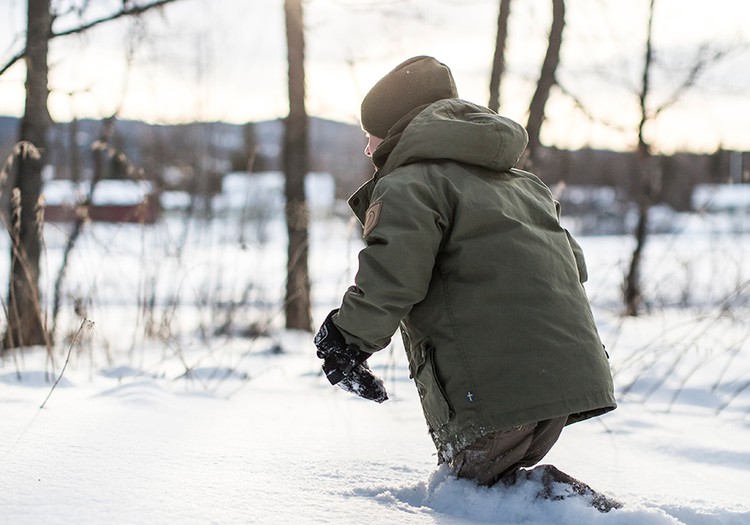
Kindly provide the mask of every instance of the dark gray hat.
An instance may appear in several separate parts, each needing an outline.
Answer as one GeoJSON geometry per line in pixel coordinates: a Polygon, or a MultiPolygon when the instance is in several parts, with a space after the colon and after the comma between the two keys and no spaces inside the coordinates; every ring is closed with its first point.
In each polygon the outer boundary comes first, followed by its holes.
{"type": "Polygon", "coordinates": [[[458,97],[454,80],[449,67],[429,56],[417,56],[407,60],[400,64],[376,83],[364,98],[361,105],[361,123],[364,130],[371,135],[381,138],[385,137],[389,129],[399,120],[417,107],[435,102],[442,99],[458,97]]]}

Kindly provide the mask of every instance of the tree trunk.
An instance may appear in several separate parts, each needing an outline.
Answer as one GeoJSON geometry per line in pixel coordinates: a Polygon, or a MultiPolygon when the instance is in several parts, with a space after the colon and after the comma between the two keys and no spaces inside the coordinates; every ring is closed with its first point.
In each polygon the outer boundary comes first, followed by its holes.
{"type": "Polygon", "coordinates": [[[310,283],[308,267],[308,230],[309,214],[305,194],[304,180],[308,169],[308,121],[305,105],[304,34],[302,0],[285,0],[285,13],[288,50],[288,83],[290,111],[285,124],[283,155],[285,178],[286,214],[288,238],[288,254],[285,311],[287,328],[310,331],[312,327],[310,295],[310,283]]]}
{"type": "Polygon", "coordinates": [[[647,236],[649,207],[647,206],[639,206],[639,214],[635,234],[636,245],[634,249],[623,289],[626,310],[626,314],[630,316],[634,316],[638,315],[642,299],[642,294],[640,284],[640,273],[641,259],[647,236]]]}
{"type": "Polygon", "coordinates": [[[25,86],[26,92],[25,112],[20,124],[20,140],[32,143],[41,153],[43,157],[23,155],[18,159],[13,188],[21,198],[12,206],[11,217],[18,219],[13,221],[18,226],[12,231],[11,266],[8,297],[8,323],[3,340],[3,348],[9,348],[45,344],[46,338],[38,284],[42,228],[42,215],[38,207],[42,183],[41,173],[46,149],[46,135],[51,123],[47,105],[48,93],[48,69],[47,58],[52,19],[50,9],[50,0],[28,0],[27,41],[25,55],[27,74],[25,86]]]}
{"type": "MultiPolygon", "coordinates": [[[[7,325],[0,349],[45,344],[51,350],[45,327],[38,284],[43,215],[38,205],[42,187],[41,173],[47,148],[46,137],[51,121],[47,106],[49,93],[48,84],[48,58],[49,42],[52,38],[80,33],[106,22],[127,16],[137,16],[153,9],[159,8],[177,0],[154,0],[149,3],[133,5],[123,2],[121,10],[59,33],[53,33],[52,28],[53,17],[51,0],[28,0],[26,44],[23,52],[11,57],[8,62],[0,67],[0,74],[6,71],[18,60],[25,59],[27,72],[25,109],[20,128],[20,141],[33,144],[42,156],[21,154],[16,162],[16,170],[14,174],[13,193],[19,196],[11,201],[11,267],[7,307],[7,325]]],[[[20,148],[26,153],[32,148],[20,148]]]]}
{"type": "Polygon", "coordinates": [[[640,278],[640,269],[643,253],[648,235],[649,209],[657,199],[660,188],[658,173],[654,168],[649,145],[646,140],[644,134],[645,127],[649,120],[647,100],[650,90],[650,76],[653,59],[653,52],[652,35],[655,0],[651,0],[650,5],[643,73],[639,100],[641,116],[638,128],[637,158],[638,164],[634,175],[636,179],[633,189],[639,212],[638,224],[634,234],[636,243],[627,275],[623,286],[625,309],[626,314],[630,316],[638,316],[643,299],[642,284],[640,278]]]}
{"type": "Polygon", "coordinates": [[[508,22],[510,11],[510,6],[511,0],[500,0],[497,28],[496,43],[490,80],[490,95],[488,107],[498,113],[500,105],[500,87],[505,68],[505,53],[508,29],[508,22]]]}
{"type": "Polygon", "coordinates": [[[548,43],[548,48],[543,63],[539,80],[530,104],[527,128],[529,139],[527,150],[527,164],[533,166],[539,152],[541,127],[545,118],[545,108],[551,89],[556,84],[556,73],[560,60],[560,52],[565,21],[565,7],[564,0],[552,0],[553,16],[548,43]]]}

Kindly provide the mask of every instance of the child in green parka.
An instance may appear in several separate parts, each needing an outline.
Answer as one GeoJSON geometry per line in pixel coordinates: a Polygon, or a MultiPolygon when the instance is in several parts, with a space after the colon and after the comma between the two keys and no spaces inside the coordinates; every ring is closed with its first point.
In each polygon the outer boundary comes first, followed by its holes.
{"type": "Polygon", "coordinates": [[[549,465],[529,470],[547,454],[566,425],[602,414],[616,408],[608,359],[596,328],[583,285],[588,275],[581,247],[559,223],[559,209],[548,188],[534,175],[515,167],[528,142],[524,127],[481,106],[459,99],[450,68],[431,57],[418,56],[401,63],[378,82],[363,99],[360,120],[369,140],[364,152],[372,158],[377,172],[348,201],[363,226],[364,247],[360,253],[355,284],[347,290],[339,307],[328,315],[314,340],[329,382],[378,403],[388,399],[383,383],[370,370],[365,362],[375,352],[387,346],[394,332],[400,330],[429,431],[438,451],[439,462],[447,464],[458,477],[471,479],[482,485],[511,484],[520,478],[539,477],[545,487],[539,495],[553,498],[552,481],[562,481],[576,493],[585,493],[601,511],[618,505],[549,465]]]}

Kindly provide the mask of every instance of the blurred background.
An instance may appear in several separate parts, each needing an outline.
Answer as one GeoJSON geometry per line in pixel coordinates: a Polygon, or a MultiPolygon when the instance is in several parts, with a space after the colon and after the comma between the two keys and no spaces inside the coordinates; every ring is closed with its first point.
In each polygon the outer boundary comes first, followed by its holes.
{"type": "Polygon", "coordinates": [[[616,315],[639,316],[662,307],[714,307],[730,296],[747,302],[746,248],[750,222],[750,47],[750,3],[743,0],[636,0],[380,0],[5,0],[0,7],[0,152],[5,163],[0,176],[4,256],[0,268],[3,291],[3,349],[40,345],[53,348],[84,319],[121,309],[112,326],[133,326],[130,347],[155,335],[167,340],[183,333],[268,333],[270,329],[310,329],[353,277],[359,233],[343,201],[373,173],[358,120],[359,102],[370,86],[402,60],[418,54],[431,54],[452,68],[461,97],[489,107],[527,126],[531,142],[520,166],[542,177],[562,205],[564,225],[578,236],[592,238],[590,251],[616,255],[592,286],[592,297],[616,315]],[[722,236],[721,249],[706,248],[710,253],[730,254],[731,260],[693,260],[702,253],[689,250],[722,236]],[[175,311],[188,304],[197,318],[178,331],[175,311]],[[703,295],[695,292],[695,272],[710,276],[703,295]],[[674,263],[655,271],[642,265],[666,258],[674,263]],[[319,243],[339,246],[338,251],[316,248],[316,228],[320,228],[319,243]],[[272,256],[266,246],[282,245],[272,256]]]}

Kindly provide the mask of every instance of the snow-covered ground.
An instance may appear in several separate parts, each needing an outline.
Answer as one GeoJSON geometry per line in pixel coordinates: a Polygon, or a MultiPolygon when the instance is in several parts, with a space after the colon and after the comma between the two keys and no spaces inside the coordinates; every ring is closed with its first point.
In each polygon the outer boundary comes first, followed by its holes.
{"type": "MultiPolygon", "coordinates": [[[[285,251],[282,226],[275,221],[249,226],[229,217],[210,224],[194,223],[187,237],[175,219],[152,227],[96,225],[88,230],[71,256],[53,361],[40,349],[6,355],[0,362],[0,522],[5,524],[260,523],[456,524],[599,525],[747,525],[750,521],[750,235],[653,236],[647,248],[644,275],[649,312],[636,320],[619,318],[619,287],[632,245],[627,237],[581,237],[592,279],[587,287],[614,370],[620,407],[610,415],[568,427],[545,461],[624,502],[624,508],[603,515],[573,497],[559,502],[534,499],[538,487],[530,482],[510,488],[478,488],[439,469],[399,342],[371,359],[375,371],[385,378],[391,399],[379,406],[329,386],[319,373],[310,334],[282,331],[279,301],[283,294],[285,251]],[[88,326],[72,313],[72,301],[78,298],[93,326],[88,326]],[[262,337],[246,332],[249,325],[271,329],[262,337]]],[[[356,270],[357,229],[341,219],[313,224],[311,261],[315,324],[336,304],[356,270]]],[[[65,226],[46,226],[45,294],[51,291],[64,248],[65,226]]],[[[7,275],[7,261],[1,261],[0,275],[7,275]]]]}

